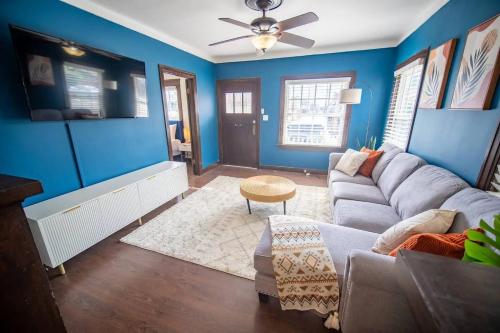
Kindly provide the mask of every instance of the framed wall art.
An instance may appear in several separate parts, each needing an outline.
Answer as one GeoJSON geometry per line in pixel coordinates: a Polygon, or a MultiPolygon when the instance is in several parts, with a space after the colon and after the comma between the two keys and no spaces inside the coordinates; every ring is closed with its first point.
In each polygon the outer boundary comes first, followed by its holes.
{"type": "Polygon", "coordinates": [[[490,19],[471,29],[468,34],[462,57],[451,104],[451,109],[488,109],[490,105],[497,84],[500,66],[499,60],[500,34],[500,14],[490,19]]]}
{"type": "Polygon", "coordinates": [[[419,108],[426,109],[437,109],[441,108],[445,89],[452,60],[456,44],[457,39],[452,39],[435,48],[430,51],[424,78],[421,90],[421,95],[419,101],[419,108]]]}

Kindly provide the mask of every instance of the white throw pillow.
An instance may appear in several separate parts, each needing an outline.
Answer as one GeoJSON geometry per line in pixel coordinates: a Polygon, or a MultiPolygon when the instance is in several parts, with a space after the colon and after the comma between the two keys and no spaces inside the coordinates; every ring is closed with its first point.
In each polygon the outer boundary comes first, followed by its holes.
{"type": "Polygon", "coordinates": [[[171,124],[170,126],[169,124],[170,137],[171,141],[175,140],[177,124],[171,124]]]}
{"type": "Polygon", "coordinates": [[[379,236],[372,248],[372,251],[383,254],[387,254],[405,241],[410,237],[416,234],[427,233],[434,233],[441,234],[446,233],[453,223],[454,218],[457,212],[455,211],[436,209],[432,209],[404,220],[391,227],[379,236]]]}
{"type": "Polygon", "coordinates": [[[352,177],[356,174],[361,166],[365,161],[369,155],[368,153],[361,152],[350,149],[348,149],[342,156],[339,161],[335,167],[335,169],[344,173],[352,177]]]}

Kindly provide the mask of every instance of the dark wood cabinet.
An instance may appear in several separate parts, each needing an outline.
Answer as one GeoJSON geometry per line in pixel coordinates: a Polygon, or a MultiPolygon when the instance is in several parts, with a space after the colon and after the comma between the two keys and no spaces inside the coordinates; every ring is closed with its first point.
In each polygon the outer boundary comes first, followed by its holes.
{"type": "Polygon", "coordinates": [[[2,290],[0,294],[0,332],[66,332],[65,328],[58,308],[51,290],[47,275],[41,261],[26,219],[21,203],[28,197],[42,192],[42,187],[38,181],[16,177],[0,175],[0,286],[2,290]]]}

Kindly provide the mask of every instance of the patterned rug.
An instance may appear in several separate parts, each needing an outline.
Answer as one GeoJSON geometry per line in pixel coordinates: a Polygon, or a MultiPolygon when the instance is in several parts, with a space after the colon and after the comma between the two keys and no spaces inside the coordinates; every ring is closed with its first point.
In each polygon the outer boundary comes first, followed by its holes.
{"type": "MultiPolygon", "coordinates": [[[[219,176],[200,189],[162,213],[120,240],[125,243],[245,278],[254,280],[253,254],[269,216],[283,213],[283,203],[270,204],[251,202],[252,214],[248,214],[246,202],[239,192],[239,185],[242,179],[224,176],[219,176]]],[[[301,216],[324,222],[331,222],[328,200],[327,188],[298,185],[295,197],[287,202],[287,215],[301,216]]]]}

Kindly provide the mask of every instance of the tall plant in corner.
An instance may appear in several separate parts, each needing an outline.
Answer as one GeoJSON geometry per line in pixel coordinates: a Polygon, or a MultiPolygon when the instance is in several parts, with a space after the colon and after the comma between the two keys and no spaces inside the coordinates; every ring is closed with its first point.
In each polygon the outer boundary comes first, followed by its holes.
{"type": "Polygon", "coordinates": [[[475,50],[469,57],[469,59],[463,59],[462,62],[463,70],[458,80],[458,85],[456,93],[458,102],[460,103],[466,101],[476,90],[481,79],[487,68],[487,59],[488,54],[492,49],[498,37],[498,34],[496,30],[491,30],[485,37],[480,48],[475,50]]]}

